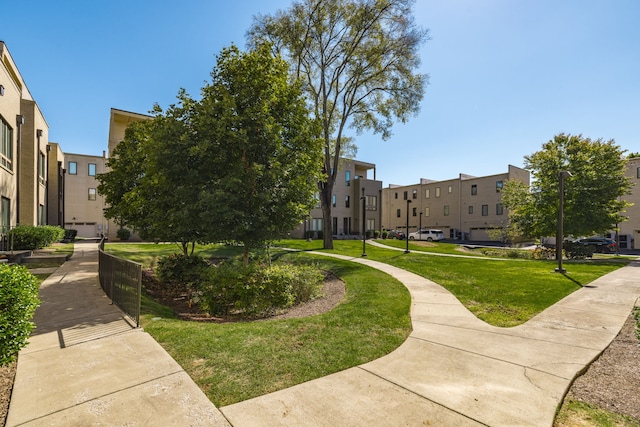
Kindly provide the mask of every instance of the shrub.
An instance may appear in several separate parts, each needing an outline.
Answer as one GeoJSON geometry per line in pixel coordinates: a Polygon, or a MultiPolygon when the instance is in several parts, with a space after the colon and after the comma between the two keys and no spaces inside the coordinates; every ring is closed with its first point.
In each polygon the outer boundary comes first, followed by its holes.
{"type": "Polygon", "coordinates": [[[75,239],[77,235],[77,230],[73,229],[65,229],[64,232],[64,236],[62,240],[65,242],[73,242],[75,239]]]}
{"type": "Polygon", "coordinates": [[[596,251],[596,247],[592,245],[583,245],[571,242],[566,242],[562,245],[567,257],[573,259],[577,259],[592,258],[595,251],[596,251]]]}
{"type": "Polygon", "coordinates": [[[202,257],[193,255],[175,254],[159,258],[156,274],[159,280],[170,286],[186,291],[190,293],[197,292],[203,280],[204,274],[209,265],[202,257]]]}
{"type": "Polygon", "coordinates": [[[131,235],[131,231],[125,228],[119,228],[116,233],[117,238],[122,241],[127,241],[130,239],[131,235]]]}
{"type": "Polygon", "coordinates": [[[382,239],[387,239],[388,237],[388,231],[384,230],[381,235],[382,239]]]}
{"type": "Polygon", "coordinates": [[[42,226],[18,225],[9,232],[13,240],[13,248],[17,250],[29,250],[40,249],[50,245],[55,242],[62,240],[65,234],[65,230],[62,227],[46,225],[42,226]]]}
{"type": "Polygon", "coordinates": [[[4,264],[0,264],[0,367],[14,361],[19,350],[27,344],[27,340],[33,328],[32,317],[40,302],[38,296],[39,281],[24,266],[11,266],[4,264]]]}
{"type": "Polygon", "coordinates": [[[534,249],[532,253],[532,257],[535,259],[544,260],[554,259],[555,257],[555,249],[553,248],[539,246],[534,249]]]}
{"type": "Polygon", "coordinates": [[[244,267],[239,261],[227,261],[219,266],[211,269],[211,273],[205,285],[201,290],[201,307],[213,315],[222,315],[229,314],[232,310],[240,312],[248,316],[265,316],[279,309],[286,308],[315,297],[324,277],[317,268],[310,266],[297,266],[289,264],[277,264],[266,266],[254,263],[244,267]]]}

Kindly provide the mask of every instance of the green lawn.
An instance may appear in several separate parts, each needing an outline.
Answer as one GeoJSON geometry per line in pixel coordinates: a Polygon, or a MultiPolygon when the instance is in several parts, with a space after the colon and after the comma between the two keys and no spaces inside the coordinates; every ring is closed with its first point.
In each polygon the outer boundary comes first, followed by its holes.
{"type": "MultiPolygon", "coordinates": [[[[169,310],[146,298],[143,302],[142,326],[176,359],[216,405],[223,406],[316,378],[373,360],[397,348],[410,333],[410,296],[405,287],[390,276],[362,265],[311,254],[310,250],[337,253],[358,258],[362,256],[362,241],[335,241],[335,250],[323,251],[321,241],[289,240],[278,242],[278,246],[298,249],[302,252],[288,252],[273,248],[271,256],[303,262],[316,262],[321,268],[332,271],[347,284],[346,300],[334,310],[321,315],[300,319],[220,324],[178,321],[169,310]]],[[[599,277],[624,265],[624,260],[566,262],[567,275],[554,273],[555,262],[515,259],[492,260],[485,257],[467,258],[422,254],[410,245],[411,253],[366,245],[367,258],[390,264],[426,277],[447,288],[481,319],[498,326],[512,326],[525,321],[567,295],[599,277]]],[[[178,252],[176,245],[126,244],[107,244],[107,252],[153,266],[161,255],[178,252]]],[[[221,245],[210,245],[199,249],[203,255],[213,259],[240,254],[241,248],[221,245]]],[[[436,244],[428,250],[446,254],[458,253],[453,244],[436,244]]]]}
{"type": "MultiPolygon", "coordinates": [[[[425,277],[448,289],[471,311],[479,318],[495,326],[509,327],[521,324],[569,294],[599,277],[612,271],[626,264],[627,260],[611,258],[607,260],[587,261],[566,261],[564,265],[568,272],[565,276],[554,272],[556,265],[553,261],[515,259],[508,258],[497,260],[484,258],[480,256],[474,258],[426,255],[415,250],[415,244],[410,242],[410,254],[402,252],[366,245],[367,258],[390,264],[425,277]]],[[[334,241],[334,251],[356,257],[362,256],[362,241],[334,241]]],[[[324,251],[320,241],[309,242],[297,240],[278,242],[279,246],[308,250],[324,251]]],[[[446,243],[438,243],[431,247],[429,251],[444,254],[462,254],[454,249],[455,245],[446,243]]]]}
{"type": "MultiPolygon", "coordinates": [[[[334,272],[347,284],[346,300],[329,313],[301,319],[219,324],[188,322],[175,319],[169,311],[146,299],[143,307],[142,325],[192,377],[215,405],[223,406],[274,391],[371,361],[388,353],[404,342],[411,330],[409,314],[410,298],[408,291],[401,283],[381,272],[345,261],[317,258],[318,267],[334,272]]],[[[305,254],[284,254],[284,258],[309,261],[310,256],[305,254]]]]}

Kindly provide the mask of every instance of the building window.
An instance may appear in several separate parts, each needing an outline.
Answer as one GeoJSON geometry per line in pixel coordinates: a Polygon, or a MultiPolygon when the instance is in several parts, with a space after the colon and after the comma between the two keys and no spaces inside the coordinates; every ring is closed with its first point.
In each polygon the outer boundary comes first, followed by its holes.
{"type": "Polygon", "coordinates": [[[408,200],[408,191],[404,191],[403,196],[403,200],[408,200]]]}
{"type": "Polygon", "coordinates": [[[640,180],[640,167],[638,167],[637,170],[637,178],[639,178],[640,180]]]}
{"type": "Polygon", "coordinates": [[[77,162],[72,162],[70,161],[68,165],[68,173],[71,175],[77,175],[77,162]]]}
{"type": "Polygon", "coordinates": [[[13,129],[2,119],[0,122],[1,130],[0,128],[1,136],[0,161],[3,167],[7,168],[9,170],[13,170],[13,129]]]}
{"type": "Polygon", "coordinates": [[[350,171],[348,170],[346,171],[345,172],[345,182],[346,186],[350,186],[350,179],[351,181],[350,175],[350,171]]]}
{"type": "Polygon", "coordinates": [[[398,194],[399,193],[395,192],[395,199],[398,199],[398,194]]]}
{"type": "Polygon", "coordinates": [[[401,209],[397,209],[396,217],[397,216],[399,219],[401,216],[401,209]]]}
{"type": "Polygon", "coordinates": [[[40,152],[38,156],[38,174],[39,182],[42,184],[46,183],[45,182],[45,156],[44,154],[40,152]]]}
{"type": "Polygon", "coordinates": [[[417,208],[415,207],[413,208],[412,209],[412,216],[415,217],[417,216],[417,208]]]}
{"type": "Polygon", "coordinates": [[[488,205],[482,205],[482,216],[488,216],[488,205]]]}
{"type": "Polygon", "coordinates": [[[425,209],[425,217],[429,217],[430,215],[430,209],[431,208],[427,207],[425,209]]]}
{"type": "Polygon", "coordinates": [[[345,197],[345,207],[348,208],[350,207],[350,197],[351,196],[347,195],[345,197]]]}
{"type": "Polygon", "coordinates": [[[367,210],[377,210],[377,196],[366,196],[366,206],[367,210]]]}
{"type": "Polygon", "coordinates": [[[311,230],[314,231],[322,231],[323,227],[323,219],[321,218],[312,218],[311,230]]]}
{"type": "Polygon", "coordinates": [[[430,189],[425,189],[425,198],[428,199],[430,198],[430,189]]]}
{"type": "Polygon", "coordinates": [[[497,203],[496,206],[496,215],[503,215],[503,205],[501,203],[497,203]]]}
{"type": "Polygon", "coordinates": [[[44,205],[40,204],[38,207],[38,225],[44,225],[44,205]]]}
{"type": "Polygon", "coordinates": [[[449,205],[444,205],[444,216],[449,216],[449,205]]]}
{"type": "Polygon", "coordinates": [[[88,165],[88,175],[91,176],[96,176],[96,164],[90,163],[88,165]]]}
{"type": "Polygon", "coordinates": [[[435,190],[435,197],[438,198],[440,197],[440,187],[436,187],[435,190]]]}
{"type": "Polygon", "coordinates": [[[412,197],[413,199],[417,199],[417,190],[413,190],[412,193],[412,197]]]}
{"type": "Polygon", "coordinates": [[[2,197],[0,207],[0,232],[6,232],[10,229],[11,207],[11,203],[9,198],[2,197]]]}
{"type": "Polygon", "coordinates": [[[453,187],[454,186],[450,185],[448,187],[448,193],[452,193],[453,189],[453,187]]]}
{"type": "Polygon", "coordinates": [[[89,188],[88,191],[88,200],[93,201],[95,202],[97,193],[96,192],[96,188],[89,188]]]}
{"type": "Polygon", "coordinates": [[[503,187],[503,181],[501,180],[497,181],[496,182],[496,192],[501,192],[501,191],[503,187]]]}
{"type": "Polygon", "coordinates": [[[332,207],[336,207],[337,203],[337,198],[335,194],[332,194],[331,200],[332,206],[332,207]]]}
{"type": "Polygon", "coordinates": [[[468,208],[468,212],[470,215],[473,214],[473,206],[469,206],[468,208]]]}
{"type": "Polygon", "coordinates": [[[471,195],[477,195],[477,185],[472,185],[471,188],[471,195]]]}
{"type": "Polygon", "coordinates": [[[372,231],[370,230],[375,230],[375,219],[367,219],[366,228],[366,230],[372,231]]]}

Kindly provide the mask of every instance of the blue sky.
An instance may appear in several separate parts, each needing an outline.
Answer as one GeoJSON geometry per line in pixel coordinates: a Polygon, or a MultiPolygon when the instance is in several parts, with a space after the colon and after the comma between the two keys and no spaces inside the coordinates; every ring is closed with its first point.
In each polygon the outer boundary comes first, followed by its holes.
{"type": "MultiPolygon", "coordinates": [[[[459,173],[481,176],[506,172],[508,163],[522,168],[524,156],[539,150],[544,143],[560,132],[613,140],[625,150],[640,152],[640,1],[629,0],[417,0],[415,7],[416,22],[429,30],[431,39],[421,48],[421,71],[431,76],[419,113],[406,124],[395,124],[392,138],[383,142],[377,135],[354,135],[359,149],[357,159],[377,164],[377,178],[388,184],[413,184],[424,178],[443,180],[457,177],[459,173]]],[[[270,14],[291,4],[290,0],[238,0],[234,2],[209,0],[158,0],[62,1],[36,0],[27,3],[9,2],[4,5],[0,33],[49,125],[49,140],[60,143],[65,152],[100,155],[107,146],[110,107],[146,114],[155,103],[167,108],[182,86],[196,98],[215,64],[215,55],[232,42],[244,49],[246,32],[256,14],[270,14]]]]}

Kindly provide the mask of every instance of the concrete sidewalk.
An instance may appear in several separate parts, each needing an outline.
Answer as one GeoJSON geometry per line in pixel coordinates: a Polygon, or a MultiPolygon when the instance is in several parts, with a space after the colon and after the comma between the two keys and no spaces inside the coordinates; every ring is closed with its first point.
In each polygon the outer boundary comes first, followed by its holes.
{"type": "Polygon", "coordinates": [[[97,244],[77,244],[73,258],[54,272],[41,286],[42,304],[35,316],[37,328],[28,345],[21,352],[6,426],[239,426],[396,426],[400,425],[465,426],[551,426],[557,408],[574,378],[613,341],[640,295],[640,261],[601,278],[557,303],[525,324],[514,328],[497,328],[480,321],[439,285],[406,271],[367,259],[330,255],[380,269],[402,281],[411,293],[413,330],[406,342],[393,352],[375,361],[251,400],[216,409],[185,372],[145,331],[133,328],[120,311],[112,305],[101,290],[97,278],[97,244]]]}
{"type": "Polygon", "coordinates": [[[366,259],[340,257],[385,271],[405,284],[411,292],[413,331],[407,341],[392,353],[369,363],[277,392],[221,408],[222,412],[234,426],[312,425],[317,426],[423,426],[551,426],[557,409],[572,382],[615,338],[640,295],[640,262],[635,261],[630,265],[605,276],[565,298],[524,324],[513,328],[493,327],[479,320],[457,301],[454,296],[440,286],[421,277],[397,268],[366,259]]]}
{"type": "Polygon", "coordinates": [[[152,337],[140,329],[134,329],[119,309],[111,304],[100,287],[97,275],[98,268],[97,243],[76,243],[73,257],[58,269],[41,284],[40,295],[42,302],[35,315],[36,328],[28,346],[20,352],[15,380],[6,426],[229,426],[226,420],[185,372],[152,337]]]}

